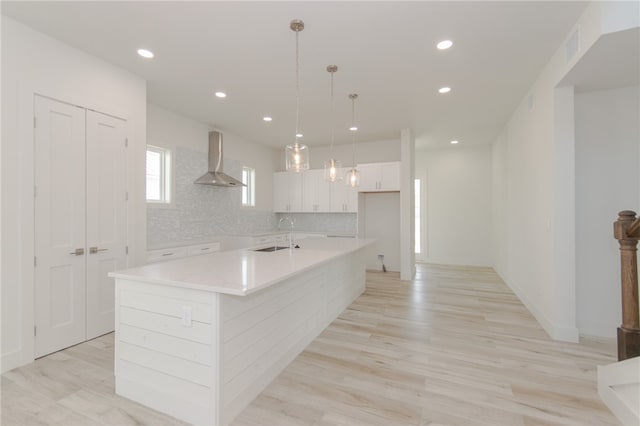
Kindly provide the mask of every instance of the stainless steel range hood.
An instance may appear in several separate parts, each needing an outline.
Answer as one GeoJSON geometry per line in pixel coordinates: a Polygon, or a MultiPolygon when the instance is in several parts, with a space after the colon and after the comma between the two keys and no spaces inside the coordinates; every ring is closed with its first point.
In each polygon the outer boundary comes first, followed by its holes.
{"type": "Polygon", "coordinates": [[[209,134],[208,170],[208,172],[196,180],[194,183],[227,187],[235,187],[246,186],[240,181],[228,175],[223,172],[223,137],[222,133],[215,131],[211,131],[209,134]]]}

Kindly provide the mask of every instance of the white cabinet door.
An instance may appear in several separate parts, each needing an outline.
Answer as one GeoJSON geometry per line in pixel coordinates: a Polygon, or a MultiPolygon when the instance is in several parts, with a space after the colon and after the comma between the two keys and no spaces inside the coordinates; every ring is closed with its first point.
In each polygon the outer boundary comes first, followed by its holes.
{"type": "Polygon", "coordinates": [[[400,162],[391,162],[389,163],[384,163],[380,164],[380,190],[385,191],[400,191],[400,162]]]}
{"type": "Polygon", "coordinates": [[[358,192],[371,192],[400,191],[400,162],[389,162],[387,163],[377,163],[359,164],[357,167],[360,172],[360,184],[358,188],[358,192]]]}
{"type": "Polygon", "coordinates": [[[302,211],[302,173],[288,172],[275,172],[273,180],[274,183],[273,188],[274,212],[298,212],[302,211]]]}
{"type": "Polygon", "coordinates": [[[337,185],[324,180],[324,170],[318,169],[305,171],[302,178],[303,182],[302,193],[302,212],[328,212],[331,208],[331,193],[332,185],[337,185]]]}
{"type": "Polygon", "coordinates": [[[37,96],[35,100],[35,170],[34,175],[35,187],[35,322],[37,329],[35,341],[35,358],[39,357],[76,344],[85,340],[86,311],[86,296],[85,195],[85,109],[37,96]]]}
{"type": "Polygon", "coordinates": [[[331,192],[331,212],[357,212],[357,205],[358,193],[357,188],[353,188],[344,184],[344,182],[334,183],[331,192]]]}
{"type": "Polygon", "coordinates": [[[86,125],[87,237],[87,312],[86,339],[91,339],[114,330],[115,283],[113,278],[108,278],[108,273],[126,267],[126,142],[125,121],[93,111],[87,111],[86,125]]]}
{"type": "Polygon", "coordinates": [[[360,183],[358,187],[358,191],[363,192],[371,192],[378,191],[379,171],[379,165],[375,163],[370,164],[358,164],[357,167],[360,173],[360,183]]]}

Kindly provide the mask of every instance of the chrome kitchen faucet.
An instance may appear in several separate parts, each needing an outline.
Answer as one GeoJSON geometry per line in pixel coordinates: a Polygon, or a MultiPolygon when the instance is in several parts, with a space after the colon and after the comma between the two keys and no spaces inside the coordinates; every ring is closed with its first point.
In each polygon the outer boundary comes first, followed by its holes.
{"type": "Polygon", "coordinates": [[[287,217],[281,217],[278,224],[278,229],[281,229],[282,222],[286,220],[287,221],[288,221],[290,225],[289,240],[289,249],[292,250],[293,248],[293,236],[294,222],[291,218],[287,217]]]}

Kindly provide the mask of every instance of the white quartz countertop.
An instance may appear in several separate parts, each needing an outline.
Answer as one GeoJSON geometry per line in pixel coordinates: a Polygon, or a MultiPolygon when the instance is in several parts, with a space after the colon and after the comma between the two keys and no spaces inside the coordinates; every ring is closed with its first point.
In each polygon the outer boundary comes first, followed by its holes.
{"type": "Polygon", "coordinates": [[[179,287],[236,295],[246,295],[268,287],[294,275],[322,264],[332,259],[357,250],[373,243],[374,239],[348,238],[308,238],[300,241],[300,249],[285,249],[273,252],[261,252],[245,249],[201,255],[159,263],[148,264],[143,266],[113,272],[108,275],[117,279],[126,279],[179,287]]]}

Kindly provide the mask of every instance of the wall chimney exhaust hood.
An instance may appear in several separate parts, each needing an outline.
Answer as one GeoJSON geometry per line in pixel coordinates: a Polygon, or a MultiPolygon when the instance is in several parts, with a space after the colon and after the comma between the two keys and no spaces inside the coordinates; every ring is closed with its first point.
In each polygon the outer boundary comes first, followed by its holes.
{"type": "Polygon", "coordinates": [[[209,136],[208,167],[208,172],[196,180],[194,183],[199,184],[211,185],[227,187],[236,187],[247,186],[240,181],[228,175],[223,172],[223,137],[222,133],[215,131],[210,131],[209,136]]]}

